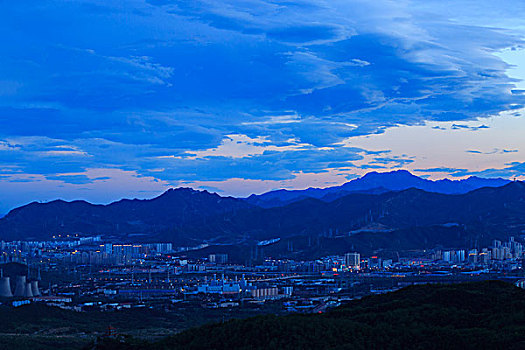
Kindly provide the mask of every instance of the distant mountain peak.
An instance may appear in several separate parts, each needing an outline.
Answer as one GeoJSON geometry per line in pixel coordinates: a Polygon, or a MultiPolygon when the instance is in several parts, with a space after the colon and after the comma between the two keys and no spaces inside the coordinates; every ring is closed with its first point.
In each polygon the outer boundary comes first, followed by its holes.
{"type": "Polygon", "coordinates": [[[399,176],[414,177],[418,177],[407,170],[403,169],[398,169],[400,170],[395,170],[384,172],[373,171],[368,173],[361,177],[361,179],[370,177],[379,176],[399,176]]]}
{"type": "Polygon", "coordinates": [[[165,191],[162,195],[167,194],[181,193],[185,193],[202,192],[189,187],[175,187],[177,188],[172,187],[165,191]]]}

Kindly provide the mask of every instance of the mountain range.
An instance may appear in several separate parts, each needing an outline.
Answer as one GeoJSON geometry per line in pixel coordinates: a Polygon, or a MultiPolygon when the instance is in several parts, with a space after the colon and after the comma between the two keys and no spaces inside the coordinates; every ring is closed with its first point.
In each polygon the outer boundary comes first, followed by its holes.
{"type": "Polygon", "coordinates": [[[433,192],[447,194],[463,194],[482,187],[500,187],[509,183],[510,180],[499,178],[495,178],[489,179],[472,176],[466,179],[456,180],[445,179],[434,181],[418,177],[405,170],[399,170],[385,173],[371,172],[359,178],[350,181],[340,186],[325,188],[310,188],[303,190],[286,190],[284,189],[272,191],[259,195],[252,195],[246,199],[248,202],[266,208],[281,206],[299,200],[306,198],[315,198],[327,201],[331,201],[351,193],[366,193],[377,194],[414,188],[420,189],[429,192],[433,192]]]}
{"type": "Polygon", "coordinates": [[[223,197],[213,193],[185,188],[170,189],[158,197],[148,200],[126,199],[106,205],[96,205],[83,201],[68,202],[60,200],[44,203],[32,203],[12,210],[0,220],[0,240],[32,240],[49,239],[53,236],[72,234],[88,235],[99,234],[118,241],[169,241],[181,246],[195,246],[206,244],[214,246],[231,247],[234,252],[240,247],[253,247],[265,240],[271,240],[275,243],[261,249],[276,256],[297,255],[317,255],[343,252],[353,249],[365,252],[384,250],[425,249],[438,246],[451,247],[471,247],[476,244],[488,243],[495,238],[504,239],[510,235],[522,235],[525,231],[525,183],[497,179],[472,178],[461,181],[431,181],[419,178],[407,172],[399,171],[388,173],[372,173],[341,186],[328,189],[312,189],[301,191],[276,191],[256,197],[252,196],[246,199],[223,197]],[[271,204],[270,198],[278,198],[281,205],[271,204]],[[274,193],[287,193],[280,197],[274,193]]]}
{"type": "Polygon", "coordinates": [[[242,200],[229,197],[222,197],[216,194],[205,191],[198,191],[188,188],[180,188],[168,190],[156,198],[144,200],[135,199],[131,200],[125,199],[105,205],[92,204],[85,201],[74,201],[70,202],[59,200],[43,203],[34,202],[12,210],[4,217],[0,219],[0,238],[5,239],[47,239],[52,236],[75,233],[112,235],[123,238],[129,235],[134,236],[156,236],[170,229],[175,230],[193,225],[203,225],[209,217],[219,218],[223,215],[227,217],[234,215],[235,211],[252,206],[242,200]]]}

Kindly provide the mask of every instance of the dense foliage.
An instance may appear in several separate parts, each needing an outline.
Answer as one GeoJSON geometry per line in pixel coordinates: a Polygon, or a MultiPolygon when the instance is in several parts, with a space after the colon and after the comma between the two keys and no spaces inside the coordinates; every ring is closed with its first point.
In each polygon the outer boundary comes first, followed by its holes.
{"type": "Polygon", "coordinates": [[[125,349],[460,349],[525,349],[525,291],[503,282],[491,281],[451,285],[430,285],[414,286],[390,294],[368,297],[348,304],[325,314],[315,315],[261,316],[245,320],[232,320],[225,323],[209,325],[188,330],[155,343],[139,344],[107,340],[99,343],[98,349],[120,348],[125,349]]]}
{"type": "Polygon", "coordinates": [[[225,319],[252,317],[259,314],[278,313],[282,311],[278,303],[267,303],[263,305],[256,305],[248,304],[232,309],[224,308],[214,309],[202,308],[199,304],[182,302],[172,305],[167,309],[153,308],[137,308],[114,311],[101,311],[96,309],[80,312],[52,307],[37,303],[14,308],[10,306],[11,299],[0,299],[6,305],[0,305],[0,349],[79,349],[88,344],[98,337],[106,334],[109,326],[113,327],[118,335],[128,339],[143,339],[148,340],[159,339],[186,329],[212,322],[218,322],[225,319]]]}

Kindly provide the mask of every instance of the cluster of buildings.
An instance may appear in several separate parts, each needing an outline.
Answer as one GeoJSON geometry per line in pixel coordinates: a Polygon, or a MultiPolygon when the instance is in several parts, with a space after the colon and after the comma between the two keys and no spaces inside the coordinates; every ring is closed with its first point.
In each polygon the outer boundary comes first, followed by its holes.
{"type": "Polygon", "coordinates": [[[173,252],[173,247],[172,243],[121,244],[103,243],[100,235],[91,237],[68,237],[64,240],[59,239],[50,241],[12,241],[10,242],[0,241],[0,263],[17,262],[23,262],[29,259],[60,261],[66,263],[74,264],[97,265],[121,265],[130,264],[134,259],[145,258],[152,255],[158,255],[173,252]]]}
{"type": "Polygon", "coordinates": [[[67,263],[78,264],[101,265],[120,265],[131,264],[134,259],[146,258],[151,255],[158,255],[173,252],[172,243],[159,243],[137,244],[118,244],[107,243],[98,245],[85,247],[81,250],[76,250],[63,253],[63,261],[67,263]]]}
{"type": "Polygon", "coordinates": [[[502,262],[517,262],[521,260],[525,257],[524,254],[523,244],[516,241],[514,237],[510,237],[509,241],[503,242],[499,240],[494,240],[492,246],[479,249],[474,248],[469,250],[458,249],[460,250],[437,250],[432,256],[432,260],[441,261],[454,264],[494,265],[501,265],[502,262]]]}
{"type": "Polygon", "coordinates": [[[215,274],[212,279],[205,278],[204,282],[197,285],[197,289],[193,293],[200,294],[235,295],[243,295],[254,298],[259,300],[283,298],[292,296],[293,286],[280,286],[270,283],[254,283],[246,280],[244,274],[239,280],[236,276],[233,280],[227,280],[224,275],[218,280],[215,274]]]}
{"type": "MultiPolygon", "coordinates": [[[[459,249],[420,251],[409,257],[381,255],[364,256],[360,251],[308,260],[283,259],[266,257],[255,264],[238,264],[225,253],[213,252],[203,256],[175,247],[170,243],[142,243],[116,244],[102,240],[100,236],[88,237],[58,237],[52,241],[30,242],[26,241],[0,242],[0,264],[15,262],[31,265],[35,271],[62,276],[59,281],[45,280],[45,285],[50,285],[49,289],[39,289],[40,275],[32,279],[21,275],[0,276],[0,303],[4,297],[19,305],[29,302],[39,302],[78,311],[93,307],[103,310],[137,307],[170,307],[174,302],[182,300],[196,307],[236,308],[245,303],[279,303],[281,307],[292,311],[319,312],[346,299],[393,290],[414,283],[433,283],[440,281],[456,282],[471,278],[485,278],[478,273],[489,274],[486,278],[502,277],[501,271],[521,271],[524,256],[523,245],[512,237],[506,242],[494,241],[490,247],[479,249],[459,249]]],[[[517,281],[523,274],[515,273],[517,281]]]]}
{"type": "Polygon", "coordinates": [[[40,258],[44,257],[51,258],[59,258],[63,252],[72,251],[77,247],[96,244],[101,241],[101,236],[80,237],[75,235],[76,236],[58,237],[54,240],[46,241],[0,241],[0,263],[17,262],[23,261],[27,258],[40,258]]]}

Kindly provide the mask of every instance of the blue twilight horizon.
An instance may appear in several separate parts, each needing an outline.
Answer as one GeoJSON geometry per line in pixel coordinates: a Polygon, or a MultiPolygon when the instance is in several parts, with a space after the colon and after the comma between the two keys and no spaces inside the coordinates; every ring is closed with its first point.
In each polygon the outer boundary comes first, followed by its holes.
{"type": "Polygon", "coordinates": [[[103,203],[125,197],[150,198],[172,186],[186,186],[239,196],[281,188],[325,187],[340,184],[371,171],[408,170],[419,176],[432,178],[477,176],[525,178],[525,83],[525,3],[521,1],[417,1],[229,0],[31,1],[0,2],[0,213],[33,200],[80,199],[103,203]]]}

